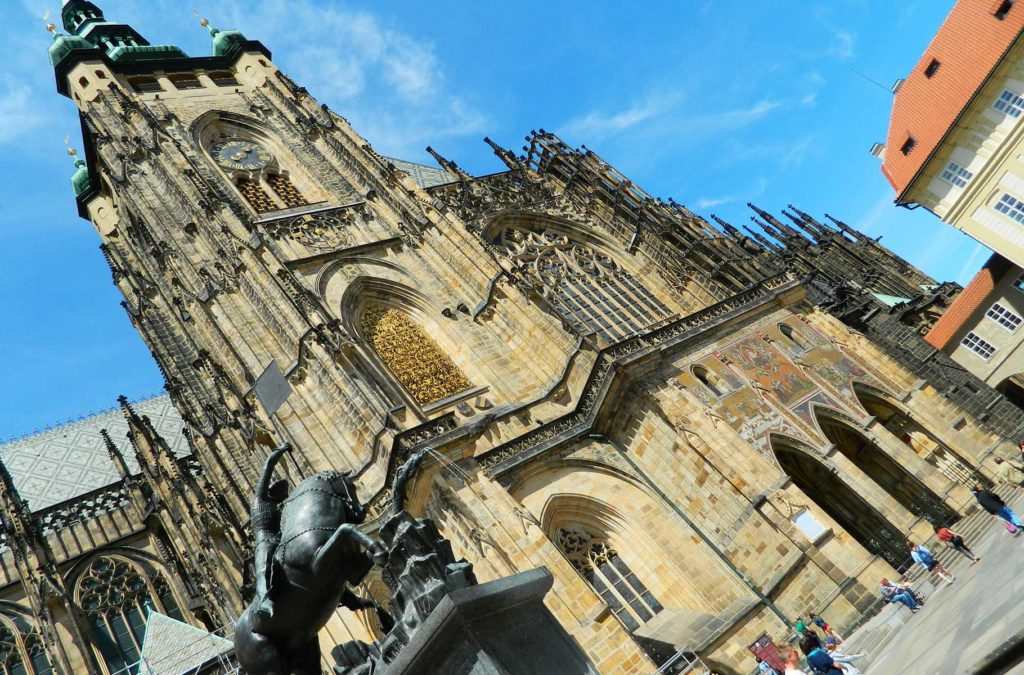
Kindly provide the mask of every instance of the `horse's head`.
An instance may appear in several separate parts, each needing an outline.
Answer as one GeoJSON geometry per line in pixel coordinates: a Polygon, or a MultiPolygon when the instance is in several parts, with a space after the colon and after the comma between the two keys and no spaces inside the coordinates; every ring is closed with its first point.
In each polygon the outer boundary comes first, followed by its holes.
{"type": "Polygon", "coordinates": [[[346,523],[361,524],[366,518],[366,509],[358,499],[356,486],[351,478],[351,472],[341,472],[331,471],[318,474],[317,478],[327,484],[329,490],[340,498],[346,509],[346,523]]]}

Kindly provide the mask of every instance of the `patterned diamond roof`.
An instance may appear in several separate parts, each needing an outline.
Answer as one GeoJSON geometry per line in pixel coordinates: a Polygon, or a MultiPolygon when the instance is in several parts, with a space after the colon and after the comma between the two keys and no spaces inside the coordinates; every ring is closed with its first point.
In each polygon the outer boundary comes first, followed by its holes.
{"type": "MultiPolygon", "coordinates": [[[[139,471],[131,445],[127,438],[128,425],[119,407],[111,410],[0,445],[0,457],[9,470],[22,497],[27,500],[33,512],[118,482],[120,477],[107,452],[99,430],[106,429],[133,471],[139,471]]],[[[189,454],[188,444],[181,432],[184,424],[167,395],[161,395],[131,404],[138,414],[148,416],[154,427],[163,437],[177,457],[189,454]]]]}
{"type": "Polygon", "coordinates": [[[425,189],[454,181],[453,177],[444,170],[440,168],[430,166],[393,158],[385,158],[401,170],[409,174],[420,187],[425,189]]]}

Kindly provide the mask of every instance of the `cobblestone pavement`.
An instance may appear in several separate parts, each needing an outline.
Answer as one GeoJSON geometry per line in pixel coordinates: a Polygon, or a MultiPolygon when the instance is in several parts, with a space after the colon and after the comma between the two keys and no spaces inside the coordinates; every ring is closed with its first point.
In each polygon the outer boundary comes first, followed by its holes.
{"type": "MultiPolygon", "coordinates": [[[[870,664],[862,668],[866,675],[957,675],[972,673],[975,665],[1024,627],[1024,532],[1013,538],[993,519],[988,519],[979,532],[967,542],[983,560],[974,565],[965,557],[959,556],[951,565],[957,580],[951,585],[932,580],[938,587],[927,598],[926,607],[911,617],[906,609],[900,609],[882,620],[902,622],[876,653],[868,653],[870,664]]],[[[1024,675],[1024,663],[1007,672],[1024,675]]],[[[1021,499],[1015,499],[1014,508],[1021,513],[1021,499]]],[[[850,642],[858,642],[856,634],[850,642]]]]}

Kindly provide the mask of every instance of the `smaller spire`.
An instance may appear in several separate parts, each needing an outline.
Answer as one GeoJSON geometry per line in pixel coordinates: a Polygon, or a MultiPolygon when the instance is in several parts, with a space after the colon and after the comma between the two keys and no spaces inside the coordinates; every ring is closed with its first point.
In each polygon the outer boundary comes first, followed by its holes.
{"type": "Polygon", "coordinates": [[[237,43],[241,43],[246,41],[245,37],[240,31],[234,30],[221,30],[213,26],[207,18],[200,16],[198,9],[193,7],[193,16],[199,19],[199,25],[208,31],[212,41],[212,52],[214,56],[223,56],[237,43]]]}
{"type": "Polygon", "coordinates": [[[111,459],[122,478],[127,478],[131,476],[131,472],[125,458],[120,450],[112,440],[107,430],[104,428],[99,431],[111,459]]]}
{"type": "Polygon", "coordinates": [[[71,158],[76,169],[71,178],[71,183],[74,194],[79,196],[86,192],[91,186],[89,174],[86,162],[78,157],[78,151],[69,144],[70,136],[65,136],[66,153],[71,158]]]}

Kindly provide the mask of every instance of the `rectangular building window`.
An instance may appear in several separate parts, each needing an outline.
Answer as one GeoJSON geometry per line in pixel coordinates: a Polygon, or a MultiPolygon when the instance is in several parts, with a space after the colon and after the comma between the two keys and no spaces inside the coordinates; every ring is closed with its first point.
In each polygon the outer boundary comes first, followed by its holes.
{"type": "Polygon", "coordinates": [[[172,78],[172,82],[176,88],[180,90],[193,89],[198,89],[203,87],[202,83],[200,82],[198,78],[191,76],[180,76],[172,78]]]}
{"type": "Polygon", "coordinates": [[[925,76],[929,78],[933,77],[939,68],[941,64],[937,59],[932,59],[928,66],[926,68],[924,72],[925,76]]]}
{"type": "Polygon", "coordinates": [[[1000,20],[1004,19],[1012,8],[1014,4],[1015,0],[1004,0],[999,3],[994,13],[995,17],[1000,20]]]}
{"type": "Polygon", "coordinates": [[[1020,223],[1024,223],[1024,202],[1013,197],[1008,194],[1004,193],[1000,198],[999,202],[994,207],[995,210],[1020,223]]]}
{"type": "Polygon", "coordinates": [[[1022,272],[1017,278],[1012,285],[1019,291],[1024,292],[1024,272],[1022,272]]]}
{"type": "Polygon", "coordinates": [[[951,161],[941,175],[943,179],[952,184],[959,187],[965,187],[967,183],[972,177],[972,173],[955,162],[951,161]]]}
{"type": "Polygon", "coordinates": [[[900,149],[903,155],[907,155],[911,152],[916,145],[916,140],[913,136],[909,136],[902,145],[900,149]]]}
{"type": "Polygon", "coordinates": [[[994,104],[994,108],[1012,117],[1017,118],[1024,112],[1024,98],[1012,91],[1005,89],[994,104]]]}
{"type": "Polygon", "coordinates": [[[999,303],[994,303],[986,313],[986,316],[1013,333],[1022,323],[1022,318],[999,303]]]}
{"type": "Polygon", "coordinates": [[[972,331],[967,334],[963,339],[961,343],[983,359],[987,361],[995,354],[996,350],[995,346],[986,341],[972,331]]]}

